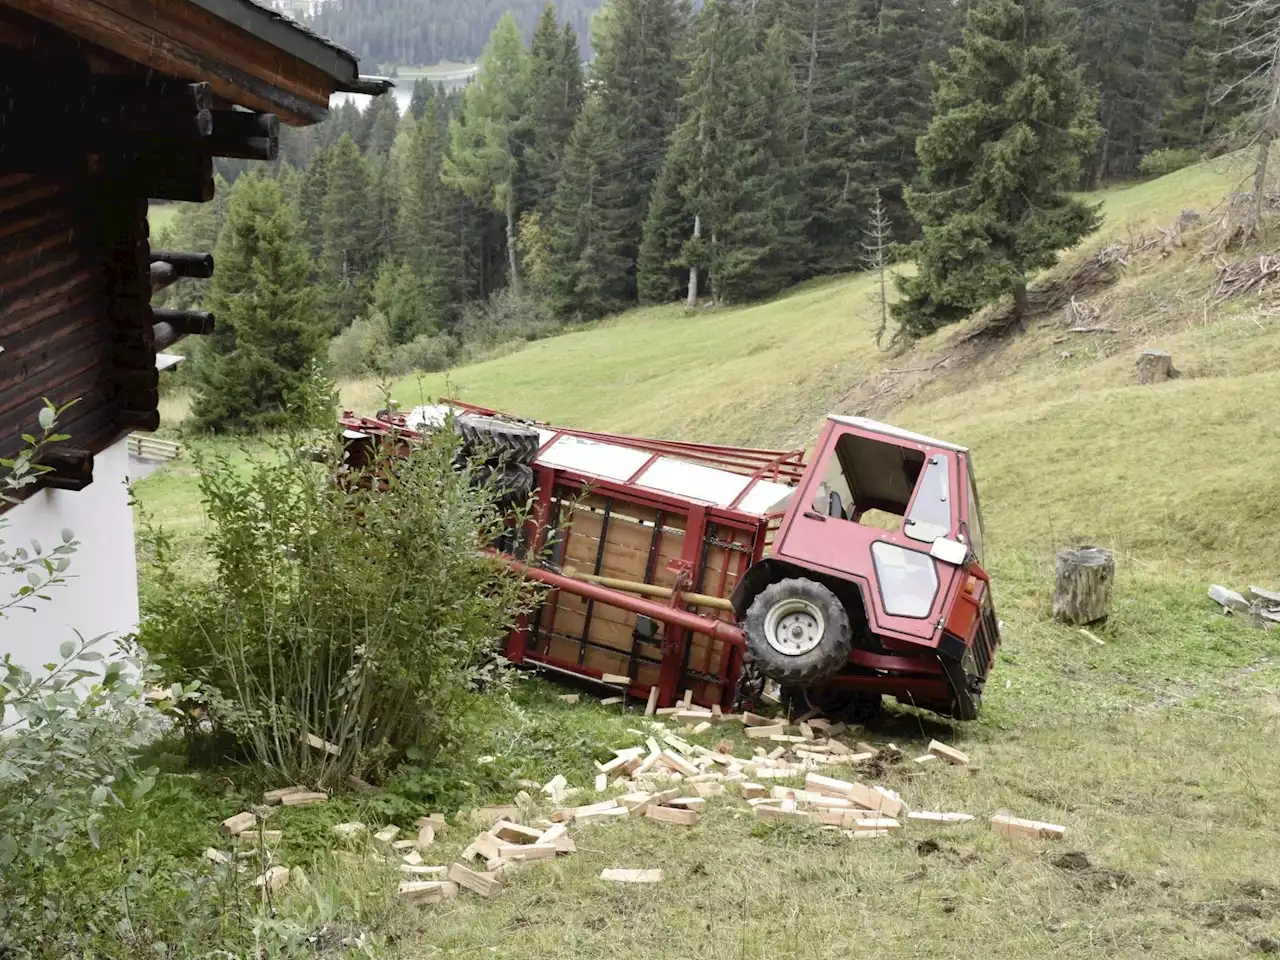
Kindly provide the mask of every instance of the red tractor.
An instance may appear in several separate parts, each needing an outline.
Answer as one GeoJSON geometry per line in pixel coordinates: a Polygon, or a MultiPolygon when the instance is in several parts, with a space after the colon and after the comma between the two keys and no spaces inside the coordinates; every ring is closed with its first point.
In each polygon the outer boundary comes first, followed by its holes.
{"type": "Polygon", "coordinates": [[[960,720],[975,718],[1000,639],[983,558],[982,522],[970,456],[965,448],[862,418],[829,416],[808,465],[802,451],[757,450],[624,437],[529,423],[454,400],[439,406],[369,419],[346,414],[341,422],[355,463],[367,444],[393,435],[400,444],[453,420],[465,440],[483,435],[502,456],[500,469],[520,480],[522,498],[533,485],[533,513],[511,566],[551,587],[538,613],[519,625],[505,644],[507,658],[614,687],[667,707],[688,690],[693,701],[727,708],[759,698],[767,681],[779,683],[783,698],[853,720],[870,720],[879,710],[883,695],[960,720]]]}

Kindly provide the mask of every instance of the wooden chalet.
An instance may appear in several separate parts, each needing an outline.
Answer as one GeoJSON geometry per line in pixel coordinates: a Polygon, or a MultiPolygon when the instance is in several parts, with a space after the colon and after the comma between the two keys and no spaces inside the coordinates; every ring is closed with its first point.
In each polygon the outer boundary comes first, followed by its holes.
{"type": "Polygon", "coordinates": [[[214,192],[213,157],[273,160],[278,150],[279,123],[302,126],[323,120],[334,92],[382,93],[391,82],[360,76],[355,56],[252,0],[0,0],[0,349],[0,457],[11,457],[22,446],[21,433],[33,431],[43,397],[60,404],[78,400],[59,426],[73,439],[50,452],[41,486],[76,491],[93,481],[93,458],[133,431],[154,431],[159,424],[157,352],[185,335],[209,333],[217,319],[205,313],[152,309],[151,294],[184,277],[209,277],[214,266],[210,254],[151,250],[147,217],[149,199],[209,202],[214,192]]]}

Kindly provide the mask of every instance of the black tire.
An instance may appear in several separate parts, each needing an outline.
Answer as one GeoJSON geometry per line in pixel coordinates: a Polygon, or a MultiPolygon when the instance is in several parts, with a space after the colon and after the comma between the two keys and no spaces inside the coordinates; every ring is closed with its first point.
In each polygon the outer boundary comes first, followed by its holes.
{"type": "Polygon", "coordinates": [[[853,636],[848,614],[835,594],[823,585],[807,579],[786,579],[767,586],[752,602],[745,621],[748,656],[765,675],[786,685],[809,685],[840,671],[846,664],[853,645],[853,636]]]}
{"type": "Polygon", "coordinates": [[[463,440],[462,453],[468,458],[494,464],[500,463],[528,464],[536,460],[541,438],[536,430],[526,425],[470,414],[457,417],[456,428],[463,440]]]}
{"type": "Polygon", "coordinates": [[[532,468],[524,463],[506,463],[499,466],[483,465],[477,468],[473,474],[473,482],[477,487],[492,484],[501,492],[499,503],[504,506],[511,506],[525,503],[533,492],[535,480],[532,468]]]}

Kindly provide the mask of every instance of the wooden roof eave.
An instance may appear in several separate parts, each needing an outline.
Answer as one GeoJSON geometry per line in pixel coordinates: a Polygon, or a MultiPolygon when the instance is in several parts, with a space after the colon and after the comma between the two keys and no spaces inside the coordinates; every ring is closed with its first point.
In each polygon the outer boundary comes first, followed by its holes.
{"type": "Polygon", "coordinates": [[[66,33],[147,68],[188,80],[209,82],[219,97],[252,110],[277,114],[284,122],[297,126],[319,122],[326,117],[331,94],[344,90],[368,91],[380,82],[360,77],[355,57],[247,0],[193,0],[160,4],[150,0],[0,0],[0,6],[8,6],[52,25],[66,33]],[[261,35],[250,32],[258,17],[261,35]]]}

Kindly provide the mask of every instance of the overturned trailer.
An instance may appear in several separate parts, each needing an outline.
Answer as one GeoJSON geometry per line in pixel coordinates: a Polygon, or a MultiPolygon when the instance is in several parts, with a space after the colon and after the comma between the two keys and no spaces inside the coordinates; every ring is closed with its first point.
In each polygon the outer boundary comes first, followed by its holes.
{"type": "Polygon", "coordinates": [[[350,463],[360,465],[372,444],[409,442],[447,423],[500,440],[518,492],[532,494],[530,518],[505,560],[516,569],[550,587],[537,613],[519,624],[505,643],[509,660],[625,689],[626,693],[670,707],[688,689],[697,704],[727,708],[760,695],[766,678],[779,682],[785,697],[857,720],[874,716],[884,694],[961,720],[976,717],[999,639],[988,575],[983,568],[980,512],[967,449],[864,419],[830,416],[810,462],[802,451],[763,450],[637,438],[524,422],[489,409],[450,400],[404,414],[341,417],[350,463]]]}

